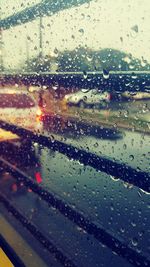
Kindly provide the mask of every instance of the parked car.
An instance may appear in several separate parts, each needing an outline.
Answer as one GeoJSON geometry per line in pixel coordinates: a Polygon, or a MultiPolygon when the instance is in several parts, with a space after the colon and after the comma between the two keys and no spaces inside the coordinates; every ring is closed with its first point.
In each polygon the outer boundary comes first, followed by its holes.
{"type": "MultiPolygon", "coordinates": [[[[38,106],[38,105],[34,99],[27,91],[23,91],[18,89],[7,89],[3,88],[5,89],[0,89],[0,120],[24,128],[29,130],[34,131],[41,129],[42,125],[42,123],[40,119],[42,115],[42,112],[38,106]]],[[[11,139],[10,136],[9,134],[9,139],[11,139]]]]}
{"type": "Polygon", "coordinates": [[[132,92],[126,91],[121,95],[125,98],[137,100],[148,99],[150,99],[150,92],[132,92]]]}
{"type": "Polygon", "coordinates": [[[99,107],[104,105],[108,102],[110,101],[111,97],[110,93],[106,92],[103,92],[97,89],[81,89],[81,90],[75,93],[65,95],[65,97],[64,97],[67,104],[72,105],[77,105],[83,108],[87,107],[88,106],[99,107]]]}

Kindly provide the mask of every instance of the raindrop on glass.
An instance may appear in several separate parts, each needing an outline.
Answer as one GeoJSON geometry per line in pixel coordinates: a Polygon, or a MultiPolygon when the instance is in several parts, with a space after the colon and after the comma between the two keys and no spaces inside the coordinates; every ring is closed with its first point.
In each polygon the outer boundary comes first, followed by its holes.
{"type": "Polygon", "coordinates": [[[105,69],[103,69],[103,75],[104,79],[108,79],[109,77],[109,71],[105,69]]]}

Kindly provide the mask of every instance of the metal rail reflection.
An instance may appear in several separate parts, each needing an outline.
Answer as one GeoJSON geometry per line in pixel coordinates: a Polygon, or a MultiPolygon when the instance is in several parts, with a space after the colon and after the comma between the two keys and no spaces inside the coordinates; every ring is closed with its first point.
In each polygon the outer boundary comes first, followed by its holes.
{"type": "MultiPolygon", "coordinates": [[[[150,263],[150,262],[145,255],[140,254],[126,244],[123,239],[116,238],[114,233],[111,233],[102,228],[100,225],[92,222],[84,215],[79,211],[73,208],[72,206],[65,202],[56,195],[48,191],[34,182],[31,177],[28,176],[23,172],[13,165],[8,162],[4,159],[0,157],[0,161],[7,170],[12,173],[13,176],[20,181],[23,181],[25,186],[29,187],[32,191],[40,196],[42,200],[46,201],[50,205],[57,210],[68,219],[80,227],[100,242],[107,246],[109,248],[120,256],[124,258],[128,261],[136,266],[143,266],[143,262],[147,267],[150,263]]],[[[24,224],[25,217],[24,219],[9,202],[4,196],[0,194],[0,200],[7,208],[11,210],[15,217],[16,217],[24,224]]],[[[27,219],[25,226],[31,231],[34,227],[27,223],[27,219]]],[[[39,233],[34,230],[35,237],[39,238],[39,233]]],[[[71,266],[73,265],[68,265],[71,266]]]]}

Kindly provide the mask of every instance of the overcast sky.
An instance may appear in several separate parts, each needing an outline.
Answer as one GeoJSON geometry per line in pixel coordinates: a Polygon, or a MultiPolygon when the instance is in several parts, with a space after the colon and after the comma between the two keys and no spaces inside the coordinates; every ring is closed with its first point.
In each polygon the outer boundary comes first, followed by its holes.
{"type": "MultiPolygon", "coordinates": [[[[50,17],[43,17],[43,46],[44,54],[53,54],[56,47],[60,51],[67,49],[71,50],[79,45],[86,46],[95,50],[105,48],[113,48],[130,53],[135,57],[141,58],[142,57],[150,62],[150,0],[94,0],[89,4],[84,4],[81,6],[62,11],[50,17]]],[[[27,48],[29,51],[29,57],[38,54],[39,48],[39,19],[10,29],[3,32],[3,40],[4,44],[3,51],[5,66],[16,67],[27,57],[27,48]]],[[[0,0],[2,9],[2,17],[6,17],[15,12],[28,6],[28,2],[31,5],[40,2],[39,0],[28,1],[12,0],[0,0]],[[22,3],[25,6],[21,6],[22,3]]]]}
{"type": "Polygon", "coordinates": [[[41,2],[41,0],[0,0],[1,14],[1,19],[4,18],[5,18],[19,11],[21,11],[27,7],[29,7],[33,5],[41,2]]]}

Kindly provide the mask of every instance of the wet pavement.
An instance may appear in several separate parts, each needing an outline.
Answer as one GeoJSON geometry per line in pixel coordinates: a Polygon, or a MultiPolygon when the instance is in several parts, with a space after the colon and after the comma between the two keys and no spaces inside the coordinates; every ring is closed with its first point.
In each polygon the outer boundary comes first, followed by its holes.
{"type": "Polygon", "coordinates": [[[44,136],[50,136],[52,139],[61,141],[67,144],[70,144],[76,147],[95,154],[101,156],[124,163],[139,170],[149,171],[149,160],[150,158],[149,152],[150,139],[148,134],[142,134],[132,131],[113,129],[108,128],[110,127],[98,126],[100,125],[91,126],[81,122],[80,123],[76,123],[69,120],[56,119],[50,118],[49,122],[44,124],[44,128],[43,132],[44,136]]]}

